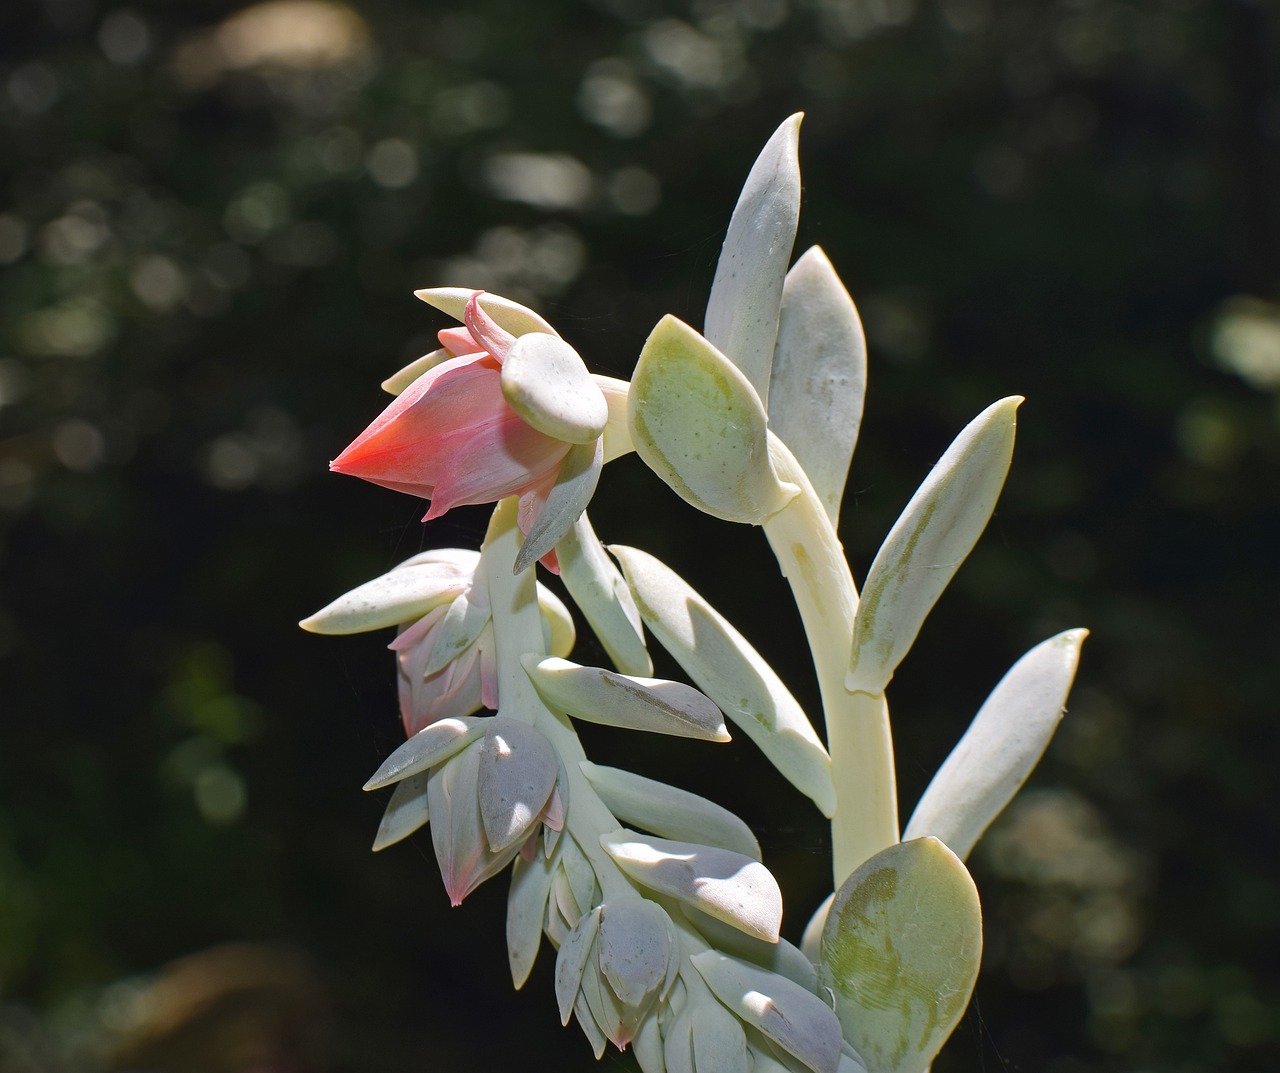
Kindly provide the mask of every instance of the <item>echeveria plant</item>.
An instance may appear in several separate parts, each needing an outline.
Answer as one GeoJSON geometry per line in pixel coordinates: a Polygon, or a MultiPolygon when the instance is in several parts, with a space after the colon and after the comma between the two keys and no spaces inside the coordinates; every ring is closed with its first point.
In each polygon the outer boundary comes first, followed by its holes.
{"type": "Polygon", "coordinates": [[[511,871],[506,934],[514,985],[526,982],[544,937],[556,950],[555,995],[563,1022],[575,1017],[595,1052],[631,1046],[644,1073],[820,1072],[922,1073],[960,1019],[973,988],[982,946],[979,900],[963,859],[1037,763],[1061,716],[1085,630],[1069,630],[1031,649],[998,684],[900,831],[886,688],[934,603],[987,524],[1010,462],[1019,397],[996,401],[961,431],[894,524],[858,593],[836,532],[842,494],[861,419],[866,350],[858,313],[826,256],[815,246],[788,268],[799,207],[798,115],[781,125],[756,161],[732,215],[701,332],[667,315],[645,341],[630,383],[589,373],[578,353],[535,312],[500,297],[458,287],[417,291],[419,297],[463,324],[440,332],[441,346],[383,384],[396,398],[331,467],[431,501],[427,521],[460,504],[497,504],[480,550],[430,550],[343,596],[301,624],[313,632],[341,634],[393,627],[405,740],[365,787],[394,787],[373,848],[388,846],[428,824],[447,893],[455,905],[497,872],[511,871]],[[645,550],[599,541],[585,513],[607,462],[633,450],[685,501],[719,519],[762,526],[799,606],[820,685],[826,741],[771,666],[691,584],[645,550]],[[782,894],[749,827],[701,795],[587,759],[573,721],[724,742],[729,721],[831,820],[834,888],[796,947],[781,938],[782,894]],[[606,669],[571,662],[575,626],[564,604],[534,580],[538,562],[558,576],[614,665],[606,669]],[[692,683],[653,679],[645,632],[681,666],[692,683]]]}

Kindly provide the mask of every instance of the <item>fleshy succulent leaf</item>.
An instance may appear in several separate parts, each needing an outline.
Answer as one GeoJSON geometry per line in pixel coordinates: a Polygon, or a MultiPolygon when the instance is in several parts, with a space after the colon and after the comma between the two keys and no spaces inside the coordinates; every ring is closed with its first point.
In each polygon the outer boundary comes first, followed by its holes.
{"type": "Polygon", "coordinates": [[[721,712],[711,700],[694,688],[680,682],[623,675],[603,668],[587,667],[553,657],[540,660],[532,653],[524,657],[525,668],[539,693],[549,706],[577,719],[618,727],[721,742],[730,740],[721,712]]]}
{"type": "Polygon", "coordinates": [[[562,1024],[567,1024],[581,986],[584,975],[588,970],[589,957],[599,929],[601,911],[598,906],[593,912],[583,916],[560,947],[555,970],[555,990],[562,1024]]]}
{"type": "Polygon", "coordinates": [[[602,443],[597,440],[590,443],[571,447],[566,455],[544,505],[529,530],[515,559],[514,572],[519,573],[554,549],[588,505],[597,487],[602,467],[602,443]]]}
{"type": "Polygon", "coordinates": [[[612,545],[610,550],[619,560],[645,623],[700,689],[742,730],[790,782],[813,800],[826,817],[832,815],[836,804],[830,759],[803,710],[773,670],[751,645],[682,578],[656,558],[634,548],[612,545]]]}
{"type": "Polygon", "coordinates": [[[603,433],[609,414],[604,395],[591,376],[578,353],[558,336],[544,333],[528,333],[517,338],[504,359],[501,375],[501,389],[508,403],[525,422],[547,435],[574,444],[592,444],[603,433]]]}
{"type": "Polygon", "coordinates": [[[556,864],[555,860],[537,853],[530,861],[518,855],[514,862],[507,905],[506,932],[509,964],[515,989],[520,989],[527,980],[532,969],[541,943],[543,923],[556,864]]]}
{"type": "Polygon", "coordinates": [[[490,719],[481,748],[478,775],[479,805],[489,847],[497,853],[523,840],[544,810],[556,783],[558,768],[555,750],[541,733],[519,720],[497,717],[490,719]]]}
{"type": "Polygon", "coordinates": [[[749,857],[718,848],[657,838],[625,829],[601,837],[601,844],[622,870],[636,882],[656,892],[676,898],[749,934],[770,942],[777,941],[782,917],[782,896],[776,880],[762,864],[749,857]]]}
{"type": "Polygon", "coordinates": [[[762,860],[759,844],[748,825],[727,809],[701,796],[620,768],[597,765],[589,761],[581,761],[580,768],[604,803],[619,820],[666,839],[721,847],[756,860],[762,860]]]}
{"type": "Polygon", "coordinates": [[[395,844],[421,828],[429,821],[427,786],[428,773],[424,771],[398,782],[388,803],[374,840],[372,849],[376,852],[395,844]]]}
{"type": "Polygon", "coordinates": [[[858,312],[826,255],[814,246],[799,258],[786,276],[768,397],[769,426],[794,453],[810,480],[834,526],[838,522],[840,505],[861,421],[866,383],[866,344],[858,312]]]}
{"type": "Polygon", "coordinates": [[[976,980],[982,945],[981,914],[976,887],[960,859],[936,838],[922,838],[890,846],[855,870],[837,892],[822,935],[819,985],[831,991],[844,1035],[871,1073],[924,1073],[962,1016],[976,980]]]}
{"type": "Polygon", "coordinates": [[[694,1061],[696,1070],[720,1073],[751,1073],[753,1067],[749,1060],[746,1037],[739,1019],[716,1000],[695,1003],[691,1014],[694,1061]]]}
{"type": "Polygon", "coordinates": [[[468,716],[455,718],[442,719],[424,728],[407,740],[391,754],[364,786],[364,790],[375,790],[415,775],[449,759],[485,733],[490,717],[468,716]]]}
{"type": "Polygon", "coordinates": [[[1029,650],[1008,672],[985,701],[971,725],[926,789],[904,833],[904,840],[933,834],[964,860],[983,832],[1014,796],[1042,756],[1062,716],[1087,630],[1075,629],[1058,634],[1029,650]]]}
{"type": "Polygon", "coordinates": [[[459,549],[444,549],[438,552],[416,557],[342,595],[299,624],[310,632],[339,635],[370,631],[414,621],[464,592],[471,583],[472,574],[479,559],[478,553],[459,549]]]}
{"type": "Polygon", "coordinates": [[[691,960],[717,998],[740,1018],[815,1073],[836,1073],[841,1049],[841,1024],[829,1006],[815,994],[796,983],[760,967],[712,950],[692,955],[691,960]]]}
{"type": "MultiPolygon", "coordinates": [[[[555,335],[554,329],[536,312],[516,302],[492,293],[482,293],[478,303],[500,328],[516,337],[532,332],[540,332],[555,335]]],[[[464,321],[467,303],[476,292],[470,288],[441,287],[419,289],[414,292],[416,297],[460,322],[464,321]]]]}
{"type": "Polygon", "coordinates": [[[697,509],[727,521],[757,524],[783,507],[799,490],[794,485],[778,480],[769,458],[766,414],[757,391],[737,367],[692,328],[669,314],[658,323],[644,344],[634,372],[628,402],[629,424],[634,447],[646,464],[682,498],[697,509]]]}
{"type": "Polygon", "coordinates": [[[646,676],[652,674],[652,661],[645,645],[642,622],[629,587],[599,541],[584,511],[556,547],[562,581],[617,669],[624,674],[646,676]]]}
{"type": "Polygon", "coordinates": [[[712,285],[705,317],[705,336],[741,370],[763,401],[767,401],[783,285],[798,223],[801,188],[798,158],[798,136],[802,115],[798,113],[786,119],[767,142],[750,171],[732,215],[712,285]]]}
{"type": "Polygon", "coordinates": [[[923,621],[985,528],[1004,482],[1013,449],[1017,407],[1023,399],[1015,396],[994,403],[971,421],[948,448],[898,518],[871,565],[856,612],[847,689],[879,696],[916,638],[923,621]]]}

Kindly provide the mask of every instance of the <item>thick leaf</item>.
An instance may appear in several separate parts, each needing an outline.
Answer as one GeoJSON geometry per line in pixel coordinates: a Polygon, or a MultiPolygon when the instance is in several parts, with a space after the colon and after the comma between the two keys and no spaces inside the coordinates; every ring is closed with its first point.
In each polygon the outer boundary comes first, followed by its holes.
{"type": "Polygon", "coordinates": [[[695,1003],[692,1010],[692,1039],[695,1067],[701,1073],[753,1073],[747,1051],[747,1041],[740,1021],[718,1002],[709,1000],[695,1003]]]}
{"type": "Polygon", "coordinates": [[[1023,399],[1015,396],[999,401],[982,412],[958,435],[917,491],[893,527],[870,567],[855,617],[847,689],[879,696],[916,637],[923,621],[985,528],[1004,482],[1013,449],[1017,407],[1023,399]]]}
{"type": "MultiPolygon", "coordinates": [[[[553,328],[537,313],[518,303],[491,293],[484,293],[479,300],[479,304],[498,326],[516,337],[532,332],[556,334],[553,328]]],[[[457,320],[463,322],[467,303],[475,291],[469,288],[444,287],[415,290],[415,296],[457,320]]]]}
{"type": "Polygon", "coordinates": [[[591,1046],[597,1062],[601,1059],[606,1048],[607,1040],[603,1030],[594,1017],[583,994],[579,992],[574,1005],[574,1012],[591,1046]]]}
{"type": "Polygon", "coordinates": [[[594,869],[583,851],[572,835],[564,836],[559,866],[567,881],[569,891],[576,909],[574,919],[588,912],[598,904],[600,899],[600,890],[594,869]]]}
{"type": "Polygon", "coordinates": [[[663,1049],[662,1034],[658,1015],[656,1011],[642,1021],[632,1042],[632,1049],[635,1060],[642,1073],[667,1073],[663,1049]]]}
{"type": "Polygon", "coordinates": [[[515,858],[507,904],[506,931],[509,964],[515,989],[520,989],[527,980],[535,961],[541,943],[542,927],[556,864],[539,853],[530,861],[519,855],[515,858]]]}
{"type": "Polygon", "coordinates": [[[667,1073],[695,1073],[693,1051],[691,1005],[691,1000],[673,1016],[666,1017],[662,1026],[664,1057],[667,1073]]]}
{"type": "Polygon", "coordinates": [[[398,783],[389,801],[374,840],[373,851],[379,851],[402,840],[422,827],[430,820],[427,793],[428,772],[423,771],[398,783]]]}
{"type": "Polygon", "coordinates": [[[752,384],[763,402],[767,400],[783,284],[797,228],[801,191],[798,158],[798,137],[802,114],[790,116],[770,138],[751,169],[733,213],[719,259],[706,310],[705,333],[708,339],[734,362],[752,384]]]}
{"type": "Polygon", "coordinates": [[[690,327],[669,314],[658,323],[644,344],[633,376],[628,401],[629,426],[635,448],[647,465],[689,504],[720,519],[756,525],[783,507],[798,491],[796,486],[778,481],[769,458],[766,413],[755,388],[730,360],[690,327]]]}
{"type": "Polygon", "coordinates": [[[791,783],[812,799],[828,818],[835,810],[835,796],[829,757],[803,710],[769,665],[724,618],[671,569],[652,556],[633,548],[614,545],[609,549],[619,560],[646,625],[701,690],[740,728],[791,783]]]}
{"type": "Polygon", "coordinates": [[[815,963],[810,961],[800,949],[783,939],[773,943],[750,936],[687,905],[681,907],[684,915],[713,948],[787,978],[809,991],[815,991],[817,981],[815,963]]]}
{"type": "Polygon", "coordinates": [[[666,839],[720,847],[757,860],[762,860],[759,844],[748,826],[732,812],[701,796],[619,768],[602,766],[583,760],[579,766],[608,809],[621,821],[666,839]]]}
{"type": "Polygon", "coordinates": [[[754,1027],[786,1052],[817,1073],[835,1073],[839,1062],[841,1042],[840,1022],[821,998],[792,981],[762,968],[711,950],[692,955],[691,960],[717,998],[746,1023],[754,1027]]]}
{"type": "Polygon", "coordinates": [[[389,627],[415,621],[468,589],[479,558],[479,553],[458,549],[442,549],[414,558],[344,594],[299,624],[305,630],[321,634],[344,635],[389,627]]]}
{"type": "Polygon", "coordinates": [[[712,701],[693,687],[674,681],[628,676],[602,668],[586,667],[555,657],[541,659],[532,653],[523,658],[524,666],[540,695],[550,707],[578,719],[605,725],[720,742],[730,740],[721,712],[712,701]]]}
{"type": "Polygon", "coordinates": [[[521,721],[499,717],[490,719],[480,751],[478,775],[478,799],[486,837],[492,850],[500,851],[523,840],[542,813],[555,787],[558,770],[555,750],[541,733],[521,721]]]}
{"type": "Polygon", "coordinates": [[[594,911],[583,917],[560,946],[555,971],[555,991],[562,1024],[567,1024],[586,972],[595,970],[589,967],[592,950],[599,928],[601,910],[597,907],[594,911]]]}
{"type": "Polygon", "coordinates": [[[866,381],[866,343],[857,310],[827,257],[818,247],[811,247],[786,275],[768,398],[769,427],[792,451],[811,481],[833,525],[838,523],[840,505],[862,416],[866,381]]]}
{"type": "Polygon", "coordinates": [[[518,843],[498,852],[490,849],[483,830],[478,799],[477,786],[480,749],[477,742],[429,774],[428,801],[432,820],[430,827],[437,861],[451,905],[457,906],[478,886],[510,864],[519,851],[518,843]]]}
{"type": "Polygon", "coordinates": [[[440,348],[416,359],[382,382],[380,386],[387,393],[398,396],[420,376],[436,366],[453,357],[447,349],[440,348]]]}
{"type": "Polygon", "coordinates": [[[514,572],[519,573],[551,551],[569,530],[588,505],[597,487],[602,467],[602,443],[598,439],[588,444],[571,447],[562,463],[555,483],[548,494],[546,501],[530,528],[515,558],[514,572]]]}
{"type": "Polygon", "coordinates": [[[441,763],[462,750],[485,733],[490,717],[467,716],[440,720],[427,726],[397,748],[364,786],[364,790],[374,790],[402,780],[441,763]]]}
{"type": "Polygon", "coordinates": [[[976,980],[982,949],[981,913],[976,888],[962,862],[938,839],[924,838],[893,845],[867,861],[848,878],[836,894],[822,937],[819,985],[830,989],[845,1037],[861,1057],[869,1073],[924,1073],[962,1016],[976,980]]]}
{"type": "Polygon", "coordinates": [[[982,833],[1013,797],[1042,756],[1062,716],[1087,630],[1073,629],[1046,640],[1026,653],[1008,672],[986,700],[971,725],[926,789],[904,833],[904,840],[931,835],[943,841],[960,859],[965,859],[982,833]]]}
{"type": "Polygon", "coordinates": [[[634,450],[630,434],[627,412],[630,381],[592,373],[591,377],[604,396],[608,411],[608,417],[602,437],[604,450],[604,462],[607,463],[634,450]]]}
{"type": "Polygon", "coordinates": [[[460,656],[477,640],[490,620],[490,610],[481,579],[477,579],[478,584],[473,584],[469,593],[463,593],[453,600],[444,616],[435,628],[435,639],[431,649],[430,658],[421,671],[423,679],[435,675],[460,656]]]}
{"type": "Polygon", "coordinates": [[[718,848],[657,838],[626,830],[601,836],[601,844],[623,871],[638,883],[661,894],[669,895],[749,934],[770,942],[778,940],[783,906],[781,892],[772,874],[760,863],[749,857],[718,848]]]}
{"type": "Polygon", "coordinates": [[[562,581],[617,669],[623,674],[647,676],[652,673],[652,662],[644,642],[642,622],[629,587],[599,541],[584,511],[556,547],[562,581]]]}
{"type": "Polygon", "coordinates": [[[672,923],[664,910],[651,900],[636,897],[607,902],[602,910],[596,946],[599,969],[618,999],[624,1006],[640,1007],[662,990],[668,979],[668,970],[676,944],[672,923]]]}
{"type": "Polygon", "coordinates": [[[542,333],[529,333],[517,338],[504,359],[501,374],[502,393],[507,402],[527,424],[548,436],[574,444],[590,444],[600,437],[610,414],[604,395],[592,378],[579,354],[558,336],[542,333]]]}

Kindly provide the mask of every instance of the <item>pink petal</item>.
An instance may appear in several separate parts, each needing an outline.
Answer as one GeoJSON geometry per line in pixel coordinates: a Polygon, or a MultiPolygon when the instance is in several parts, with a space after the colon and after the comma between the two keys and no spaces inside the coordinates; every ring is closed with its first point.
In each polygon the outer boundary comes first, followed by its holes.
{"type": "Polygon", "coordinates": [[[430,509],[423,520],[431,520],[442,515],[453,506],[494,502],[512,494],[518,494],[556,471],[571,445],[545,435],[526,424],[511,410],[508,417],[477,429],[465,442],[450,445],[452,449],[436,476],[430,509]]]}
{"type": "Polygon", "coordinates": [[[481,307],[478,300],[484,291],[475,291],[467,302],[464,315],[466,327],[477,345],[501,362],[515,340],[515,336],[498,326],[481,307]]]}
{"type": "Polygon", "coordinates": [[[440,330],[437,334],[440,344],[454,356],[472,355],[484,352],[482,347],[477,344],[465,326],[458,326],[440,330]]]}
{"type": "Polygon", "coordinates": [[[512,412],[502,397],[498,364],[486,355],[450,359],[421,376],[383,411],[330,465],[331,470],[357,476],[377,484],[429,498],[440,470],[448,455],[449,439],[512,412]]]}

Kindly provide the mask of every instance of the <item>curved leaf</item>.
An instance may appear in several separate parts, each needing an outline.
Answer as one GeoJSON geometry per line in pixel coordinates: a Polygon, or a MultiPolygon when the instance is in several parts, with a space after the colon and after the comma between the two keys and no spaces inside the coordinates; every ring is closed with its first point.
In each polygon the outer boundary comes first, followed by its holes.
{"type": "Polygon", "coordinates": [[[646,464],[680,496],[697,509],[727,521],[756,524],[783,507],[798,491],[796,486],[778,481],[769,457],[766,414],[757,391],[737,367],[692,328],[669,314],[657,324],[644,344],[634,372],[628,400],[628,417],[633,445],[646,464]]]}
{"type": "Polygon", "coordinates": [[[1061,720],[1087,630],[1073,629],[1050,638],[1027,652],[1007,673],[982,706],[966,733],[930,782],[905,830],[904,840],[933,834],[964,860],[991,821],[1004,809],[1038,762],[1061,720]]]}
{"type": "Polygon", "coordinates": [[[1013,448],[1017,406],[1024,400],[1016,395],[991,405],[973,420],[952,443],[909,502],[877,554],[868,573],[855,618],[847,689],[875,696],[881,694],[916,637],[925,618],[985,528],[1005,480],[1013,448]]]}
{"type": "Polygon", "coordinates": [[[783,907],[781,892],[774,877],[761,863],[743,855],[718,848],[657,838],[626,830],[601,836],[601,844],[623,871],[639,884],[688,904],[751,935],[772,942],[778,939],[783,907]]]}
{"type": "Polygon", "coordinates": [[[797,228],[801,190],[798,157],[798,139],[802,113],[790,116],[771,136],[750,171],[732,215],[712,285],[705,317],[705,336],[739,368],[754,387],[762,402],[767,400],[783,284],[797,228]]]}
{"type": "Polygon", "coordinates": [[[798,259],[786,276],[768,398],[769,427],[792,451],[813,485],[833,525],[838,523],[840,505],[861,421],[866,383],[866,344],[858,312],[827,257],[818,247],[812,247],[798,259]]]}
{"type": "Polygon", "coordinates": [[[621,564],[646,625],[702,691],[740,728],[791,783],[812,799],[828,818],[834,813],[835,796],[830,759],[806,715],[774,671],[749,643],[685,581],[657,558],[633,548],[615,545],[609,548],[621,564]]]}

